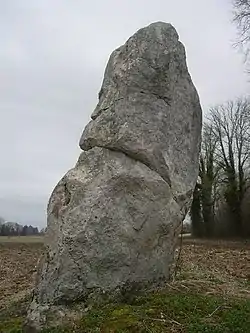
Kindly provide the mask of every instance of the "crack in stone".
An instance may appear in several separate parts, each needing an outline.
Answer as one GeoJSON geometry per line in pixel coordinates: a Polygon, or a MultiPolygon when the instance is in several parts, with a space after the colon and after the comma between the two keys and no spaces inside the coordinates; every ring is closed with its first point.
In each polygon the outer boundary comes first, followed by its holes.
{"type": "Polygon", "coordinates": [[[171,106],[171,98],[169,97],[160,95],[156,93],[148,92],[147,92],[140,90],[140,93],[150,95],[156,96],[157,98],[162,100],[169,106],[171,106]]]}
{"type": "Polygon", "coordinates": [[[141,224],[138,228],[134,226],[133,227],[134,230],[138,232],[140,232],[142,230],[148,219],[148,216],[141,224]]]}
{"type": "Polygon", "coordinates": [[[63,206],[67,206],[70,202],[71,198],[71,193],[68,188],[67,185],[66,181],[63,186],[64,186],[64,196],[65,194],[64,199],[63,206]]]}
{"type": "Polygon", "coordinates": [[[166,176],[164,179],[163,176],[159,174],[157,170],[156,170],[148,163],[147,163],[142,159],[134,154],[130,152],[125,150],[112,147],[108,147],[100,145],[97,144],[90,149],[89,150],[93,149],[96,147],[102,148],[105,149],[116,152],[118,152],[122,153],[135,161],[139,162],[148,167],[148,168],[156,173],[157,173],[157,175],[161,177],[163,181],[167,183],[170,188],[172,187],[172,185],[171,180],[169,175],[166,175],[166,176]]]}
{"type": "Polygon", "coordinates": [[[108,107],[102,108],[97,111],[94,112],[91,116],[92,120],[94,120],[98,118],[103,111],[105,111],[114,106],[115,103],[123,99],[124,99],[124,97],[120,97],[122,98],[115,99],[108,107]]]}

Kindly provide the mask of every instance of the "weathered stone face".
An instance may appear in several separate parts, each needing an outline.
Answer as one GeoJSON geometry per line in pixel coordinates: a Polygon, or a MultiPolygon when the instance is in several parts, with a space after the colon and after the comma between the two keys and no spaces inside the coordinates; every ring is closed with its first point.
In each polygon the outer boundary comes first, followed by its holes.
{"type": "Polygon", "coordinates": [[[45,240],[46,252],[40,264],[34,296],[28,315],[29,326],[39,330],[47,320],[46,311],[66,303],[80,300],[87,302],[91,299],[105,295],[117,297],[124,291],[136,288],[155,288],[170,279],[170,272],[181,223],[189,207],[198,172],[198,158],[201,129],[201,110],[198,96],[187,69],[184,49],[175,30],[169,23],[155,23],[137,32],[125,45],[114,51],[109,60],[100,94],[100,100],[92,116],[93,120],[86,126],[79,144],[83,150],[75,168],[69,171],[58,184],[53,192],[48,205],[48,225],[45,240]]]}
{"type": "Polygon", "coordinates": [[[154,284],[169,277],[169,269],[172,259],[173,243],[178,233],[179,222],[183,217],[180,208],[173,198],[171,190],[166,182],[156,173],[141,163],[130,158],[122,153],[100,148],[95,148],[81,155],[76,167],[68,172],[54,190],[48,209],[48,229],[45,240],[48,247],[47,258],[48,265],[39,283],[39,300],[43,303],[50,303],[85,299],[92,290],[99,289],[107,293],[128,284],[139,282],[154,284]]]}
{"type": "Polygon", "coordinates": [[[113,52],[108,63],[100,93],[100,100],[92,116],[93,120],[86,126],[80,141],[80,145],[83,150],[87,150],[93,147],[98,146],[120,151],[145,164],[162,176],[172,187],[174,192],[177,196],[189,191],[193,187],[197,177],[197,163],[200,141],[201,115],[201,109],[198,96],[188,71],[186,63],[185,49],[179,40],[176,30],[169,24],[159,22],[140,30],[128,40],[126,44],[113,52]]]}

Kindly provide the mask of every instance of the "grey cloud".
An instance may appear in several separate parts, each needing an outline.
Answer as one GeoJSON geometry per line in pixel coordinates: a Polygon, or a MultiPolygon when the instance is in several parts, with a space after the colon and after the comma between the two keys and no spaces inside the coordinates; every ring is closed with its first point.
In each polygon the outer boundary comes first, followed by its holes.
{"type": "Polygon", "coordinates": [[[82,130],[88,121],[96,103],[105,65],[112,50],[121,44],[138,29],[154,21],[166,21],[172,23],[179,32],[180,38],[186,46],[189,68],[200,95],[204,111],[209,106],[248,92],[249,87],[242,62],[242,56],[231,47],[235,36],[235,29],[231,22],[230,1],[224,0],[199,1],[139,0],[129,0],[121,2],[114,0],[101,1],[97,0],[87,1],[45,0],[14,0],[10,1],[0,0],[0,75],[0,147],[1,153],[0,176],[0,214],[7,219],[24,222],[31,221],[35,224],[44,225],[46,220],[45,211],[48,198],[53,188],[62,175],[74,165],[79,154],[78,141],[82,130]]]}
{"type": "Polygon", "coordinates": [[[30,224],[34,226],[38,226],[40,228],[45,226],[43,215],[44,217],[46,213],[46,202],[47,198],[41,198],[38,202],[34,202],[29,198],[24,198],[12,197],[11,199],[1,198],[0,203],[0,209],[3,216],[8,216],[8,221],[15,222],[17,221],[22,224],[30,224]]]}

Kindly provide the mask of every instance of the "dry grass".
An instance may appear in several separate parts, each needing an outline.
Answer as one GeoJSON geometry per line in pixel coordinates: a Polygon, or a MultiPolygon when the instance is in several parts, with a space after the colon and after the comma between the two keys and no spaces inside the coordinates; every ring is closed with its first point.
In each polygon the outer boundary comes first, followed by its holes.
{"type": "MultiPolygon", "coordinates": [[[[250,332],[250,323],[246,322],[250,307],[246,305],[250,297],[250,244],[245,242],[227,242],[184,239],[176,276],[173,282],[166,285],[166,290],[152,297],[145,298],[133,305],[117,305],[91,312],[82,322],[83,327],[89,327],[89,331],[81,328],[74,332],[98,332],[98,327],[107,327],[103,332],[204,332],[215,332],[213,326],[216,322],[221,327],[216,332],[222,333],[230,328],[233,333],[235,328],[242,324],[242,328],[236,332],[250,332]],[[214,324],[209,321],[215,320],[214,324]],[[113,326],[118,328],[113,330],[113,326]],[[166,320],[164,315],[168,316],[166,320]]],[[[23,300],[31,291],[33,284],[33,275],[36,270],[36,263],[42,252],[42,242],[28,237],[24,237],[14,242],[13,238],[0,242],[0,315],[6,318],[5,312],[11,305],[23,300]]],[[[0,327],[0,332],[22,332],[21,327],[24,316],[16,314],[15,310],[0,327]]],[[[72,332],[72,330],[59,330],[52,332],[72,332]]]]}
{"type": "Polygon", "coordinates": [[[184,241],[183,248],[181,252],[180,261],[178,265],[178,270],[176,278],[171,284],[172,287],[179,288],[200,290],[207,293],[219,295],[242,297],[250,298],[250,243],[239,241],[217,241],[191,240],[184,241]]]}
{"type": "Polygon", "coordinates": [[[0,245],[4,243],[14,243],[14,244],[18,243],[25,244],[34,243],[38,243],[42,244],[43,242],[43,237],[41,236],[10,236],[12,237],[6,236],[0,236],[0,245]]]}
{"type": "MultiPolygon", "coordinates": [[[[178,267],[178,271],[175,279],[169,286],[169,288],[184,289],[200,289],[208,293],[230,295],[242,297],[250,297],[250,244],[241,242],[199,241],[190,239],[184,240],[178,267]]],[[[13,300],[21,297],[30,292],[32,285],[33,274],[36,270],[36,264],[42,252],[42,237],[17,237],[6,240],[1,237],[0,240],[0,308],[13,300]]]]}

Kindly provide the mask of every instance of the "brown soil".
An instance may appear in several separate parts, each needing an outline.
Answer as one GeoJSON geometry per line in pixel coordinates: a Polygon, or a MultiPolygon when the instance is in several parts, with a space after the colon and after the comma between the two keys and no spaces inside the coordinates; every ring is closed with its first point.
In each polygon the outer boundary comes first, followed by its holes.
{"type": "Polygon", "coordinates": [[[16,301],[23,298],[31,291],[33,282],[33,277],[36,270],[36,265],[39,258],[42,252],[42,244],[37,244],[29,243],[25,244],[15,243],[0,243],[0,309],[5,307],[9,305],[12,301],[16,301]]]}
{"type": "MultiPolygon", "coordinates": [[[[221,293],[225,295],[231,295],[239,297],[250,297],[250,244],[245,242],[235,242],[203,241],[190,240],[183,240],[183,244],[180,257],[176,269],[176,279],[169,285],[169,288],[177,289],[197,289],[207,293],[221,293]]],[[[29,242],[23,243],[0,242],[0,309],[4,308],[14,301],[20,300],[29,294],[32,289],[34,273],[36,272],[36,264],[42,252],[43,248],[42,244],[29,242]]]]}

